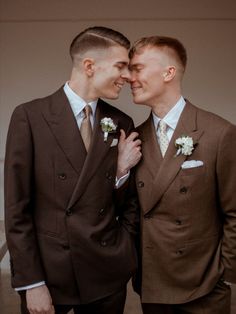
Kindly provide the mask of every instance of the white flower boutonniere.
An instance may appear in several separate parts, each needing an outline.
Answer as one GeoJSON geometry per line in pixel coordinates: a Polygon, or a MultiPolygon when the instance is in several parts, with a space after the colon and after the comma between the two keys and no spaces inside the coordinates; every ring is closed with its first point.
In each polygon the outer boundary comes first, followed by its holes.
{"type": "Polygon", "coordinates": [[[108,134],[113,132],[116,131],[117,126],[116,126],[111,118],[108,118],[106,117],[102,119],[100,123],[102,130],[104,133],[104,142],[106,142],[108,137],[108,134]]]}
{"type": "Polygon", "coordinates": [[[191,155],[194,148],[193,141],[192,137],[187,136],[183,135],[182,136],[176,139],[175,141],[175,145],[177,149],[177,151],[175,155],[175,157],[179,155],[179,154],[183,154],[183,155],[187,156],[191,155]]]}

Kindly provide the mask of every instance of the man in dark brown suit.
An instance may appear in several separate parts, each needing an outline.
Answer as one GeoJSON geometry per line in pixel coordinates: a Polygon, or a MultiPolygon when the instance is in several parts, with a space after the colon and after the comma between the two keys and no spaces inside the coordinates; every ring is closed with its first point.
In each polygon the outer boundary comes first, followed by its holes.
{"type": "Polygon", "coordinates": [[[92,27],[79,34],[73,41],[70,48],[73,65],[70,81],[52,95],[23,104],[16,108],[11,119],[7,140],[5,170],[5,204],[6,230],[12,273],[12,285],[22,295],[22,313],[66,313],[73,308],[75,313],[119,314],[123,313],[126,291],[126,284],[136,268],[136,256],[134,242],[138,217],[135,189],[131,189],[132,175],[127,179],[129,169],[138,162],[141,156],[137,134],[133,132],[126,139],[125,135],[132,131],[133,123],[130,117],[99,98],[116,99],[124,83],[129,79],[128,62],[129,40],[120,33],[104,27],[92,27]],[[120,139],[124,147],[118,155],[118,141],[121,128],[123,130],[120,139]],[[117,189],[123,184],[122,180],[126,180],[121,192],[117,189]],[[122,193],[122,201],[118,198],[122,193]]]}
{"type": "Polygon", "coordinates": [[[152,111],[148,119],[138,129],[142,145],[143,158],[137,167],[136,180],[141,210],[141,297],[144,314],[186,313],[191,314],[230,314],[230,282],[236,282],[236,163],[235,155],[236,147],[236,127],[227,121],[214,114],[205,111],[193,105],[182,97],[181,84],[186,65],[187,58],[185,48],[178,40],[166,37],[154,36],[136,41],[130,53],[131,87],[135,103],[150,106],[152,111]]]}

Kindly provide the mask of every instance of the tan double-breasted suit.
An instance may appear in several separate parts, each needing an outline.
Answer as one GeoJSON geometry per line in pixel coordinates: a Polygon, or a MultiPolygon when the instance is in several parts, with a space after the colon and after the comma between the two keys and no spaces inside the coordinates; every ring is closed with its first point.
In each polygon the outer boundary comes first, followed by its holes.
{"type": "Polygon", "coordinates": [[[221,278],[231,282],[236,282],[236,127],[222,118],[193,106],[187,101],[164,158],[162,158],[157,140],[153,122],[152,114],[138,129],[142,143],[143,159],[137,167],[136,181],[141,209],[141,270],[141,292],[142,302],[149,303],[179,304],[191,301],[209,293],[221,278]],[[180,155],[175,157],[177,150],[175,146],[175,140],[183,135],[192,137],[194,144],[194,150],[190,156],[180,155]],[[202,162],[202,166],[184,169],[180,166],[187,160],[196,160],[202,162]]]}

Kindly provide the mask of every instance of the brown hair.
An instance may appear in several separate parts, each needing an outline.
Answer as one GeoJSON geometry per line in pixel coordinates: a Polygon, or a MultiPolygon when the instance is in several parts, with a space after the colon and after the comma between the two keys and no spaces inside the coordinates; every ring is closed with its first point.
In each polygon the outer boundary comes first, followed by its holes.
{"type": "Polygon", "coordinates": [[[174,38],[162,36],[152,36],[150,37],[144,37],[136,41],[132,47],[129,53],[129,57],[131,58],[135,55],[133,54],[138,54],[141,52],[142,48],[144,48],[148,46],[153,47],[164,48],[171,49],[177,59],[182,67],[184,71],[185,70],[187,62],[187,55],[186,50],[182,43],[178,40],[174,38]]]}
{"type": "Polygon", "coordinates": [[[120,45],[128,50],[130,47],[130,42],[124,35],[119,32],[109,28],[98,26],[94,26],[96,27],[91,27],[86,29],[82,32],[77,35],[73,40],[70,46],[70,54],[73,61],[75,55],[82,54],[86,52],[91,49],[105,49],[115,45],[120,45]]]}

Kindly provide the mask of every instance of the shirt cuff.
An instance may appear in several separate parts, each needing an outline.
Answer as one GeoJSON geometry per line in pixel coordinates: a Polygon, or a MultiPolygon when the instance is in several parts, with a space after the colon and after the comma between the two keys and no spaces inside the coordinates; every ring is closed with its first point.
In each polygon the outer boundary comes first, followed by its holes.
{"type": "Polygon", "coordinates": [[[231,286],[232,284],[232,283],[224,280],[223,281],[226,285],[231,286]]]}
{"type": "Polygon", "coordinates": [[[31,285],[21,287],[15,288],[15,291],[20,291],[27,290],[38,287],[46,284],[44,283],[46,282],[42,281],[31,285]]]}
{"type": "Polygon", "coordinates": [[[119,189],[128,179],[130,174],[130,170],[127,174],[118,179],[116,176],[116,178],[115,189],[119,189]]]}

